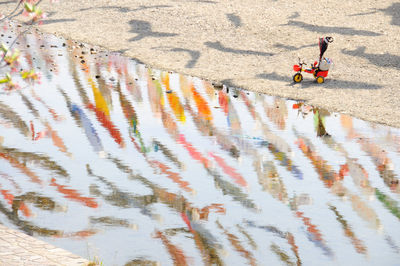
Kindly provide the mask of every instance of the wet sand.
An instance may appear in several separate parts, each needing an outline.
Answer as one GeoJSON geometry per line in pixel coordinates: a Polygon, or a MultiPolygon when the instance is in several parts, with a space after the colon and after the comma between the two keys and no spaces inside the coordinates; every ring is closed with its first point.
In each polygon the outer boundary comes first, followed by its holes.
{"type": "MultiPolygon", "coordinates": [[[[43,0],[42,7],[49,15],[48,20],[39,28],[43,31],[58,34],[65,37],[123,53],[153,67],[201,77],[241,88],[294,99],[302,99],[311,104],[371,121],[400,127],[400,18],[400,2],[386,0],[378,1],[368,0],[343,2],[339,1],[266,1],[234,0],[230,1],[208,0],[190,1],[156,0],[152,1],[126,0],[111,1],[99,0],[93,6],[93,1],[62,0],[56,5],[43,0]],[[293,64],[297,63],[299,56],[309,63],[317,59],[319,54],[317,43],[320,36],[333,36],[335,41],[330,45],[325,55],[333,59],[334,66],[324,84],[315,84],[311,75],[305,74],[302,84],[292,84],[293,64]]],[[[6,1],[0,5],[0,12],[5,13],[16,4],[6,1]]]]}

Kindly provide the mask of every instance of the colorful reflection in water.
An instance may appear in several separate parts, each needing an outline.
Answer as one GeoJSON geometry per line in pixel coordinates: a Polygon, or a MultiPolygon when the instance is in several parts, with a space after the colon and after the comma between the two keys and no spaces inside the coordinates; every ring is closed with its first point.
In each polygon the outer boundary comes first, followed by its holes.
{"type": "MultiPolygon", "coordinates": [[[[197,264],[216,264],[237,265],[241,264],[336,265],[387,265],[399,263],[400,255],[400,184],[400,130],[369,123],[295,102],[230,88],[216,91],[209,82],[197,78],[151,69],[130,59],[51,36],[44,36],[35,32],[19,40],[22,56],[21,65],[42,71],[41,83],[14,91],[0,93],[0,222],[88,258],[99,257],[105,265],[132,265],[136,263],[188,265],[197,264]]],[[[17,30],[4,32],[3,41],[16,34],[17,30]]]]}

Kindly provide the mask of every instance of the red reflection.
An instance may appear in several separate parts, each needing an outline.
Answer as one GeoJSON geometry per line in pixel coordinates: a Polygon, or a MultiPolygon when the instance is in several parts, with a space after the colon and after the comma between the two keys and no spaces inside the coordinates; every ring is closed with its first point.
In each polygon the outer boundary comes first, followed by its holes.
{"type": "Polygon", "coordinates": [[[254,120],[255,118],[256,120],[256,114],[255,109],[251,102],[247,96],[243,91],[240,91],[241,98],[244,100],[245,104],[247,107],[250,113],[254,120]]]}
{"type": "Polygon", "coordinates": [[[178,140],[178,142],[184,146],[188,151],[192,158],[202,163],[205,167],[205,168],[209,168],[210,164],[209,160],[204,157],[203,156],[197,149],[193,147],[193,145],[187,142],[183,134],[180,134],[178,140]]]}
{"type": "Polygon", "coordinates": [[[245,179],[232,167],[228,165],[227,164],[222,157],[220,157],[213,153],[209,152],[209,155],[215,159],[215,160],[225,173],[232,177],[235,181],[235,182],[243,187],[247,187],[248,185],[245,179]]]}
{"type": "Polygon", "coordinates": [[[296,215],[297,217],[301,218],[304,223],[307,227],[307,231],[311,233],[313,235],[314,239],[315,240],[319,241],[323,241],[322,235],[319,230],[318,230],[316,225],[312,224],[310,218],[306,217],[303,214],[305,213],[298,211],[297,210],[296,215]]]}
{"type": "MultiPolygon", "coordinates": [[[[6,199],[8,204],[13,205],[14,197],[8,190],[0,190],[2,195],[3,195],[4,199],[6,199]]],[[[29,217],[33,214],[32,213],[31,211],[25,203],[21,202],[19,205],[19,210],[21,210],[24,216],[29,217]]]]}
{"type": "Polygon", "coordinates": [[[221,91],[219,91],[218,94],[219,105],[220,105],[226,116],[227,114],[228,116],[229,106],[229,98],[227,94],[221,91]]]}
{"type": "Polygon", "coordinates": [[[114,141],[122,147],[126,146],[125,145],[121,135],[118,129],[112,122],[105,113],[100,110],[92,104],[90,102],[88,105],[87,103],[87,108],[95,112],[96,116],[98,120],[109,132],[112,137],[113,137],[114,141]]]}
{"type": "Polygon", "coordinates": [[[50,185],[53,186],[55,186],[59,192],[65,195],[65,198],[72,199],[78,202],[82,203],[87,206],[91,208],[96,208],[98,207],[98,203],[92,198],[86,197],[81,196],[76,190],[72,189],[67,189],[65,185],[60,185],[56,183],[56,179],[54,178],[52,178],[50,185]]]}

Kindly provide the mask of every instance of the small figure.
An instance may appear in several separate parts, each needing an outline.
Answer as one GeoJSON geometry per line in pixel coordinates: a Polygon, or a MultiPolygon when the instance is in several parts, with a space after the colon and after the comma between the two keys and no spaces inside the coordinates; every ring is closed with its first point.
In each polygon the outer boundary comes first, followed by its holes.
{"type": "Polygon", "coordinates": [[[304,72],[312,74],[316,80],[317,83],[324,83],[325,79],[328,75],[329,69],[332,63],[332,60],[323,56],[328,47],[328,44],[333,42],[333,38],[328,36],[323,38],[319,38],[319,46],[320,50],[319,61],[315,61],[311,66],[311,68],[303,68],[303,65],[307,65],[303,61],[302,63],[299,57],[299,64],[292,67],[297,73],[293,76],[293,80],[295,83],[299,83],[303,80],[303,76],[300,72],[304,72]]]}

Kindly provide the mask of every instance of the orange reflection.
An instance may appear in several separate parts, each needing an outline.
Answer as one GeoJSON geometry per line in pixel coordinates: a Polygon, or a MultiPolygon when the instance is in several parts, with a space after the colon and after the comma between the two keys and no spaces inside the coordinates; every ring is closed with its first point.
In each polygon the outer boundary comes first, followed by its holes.
{"type": "Polygon", "coordinates": [[[182,250],[171,243],[165,235],[160,231],[156,231],[156,237],[161,239],[163,243],[167,248],[168,251],[171,256],[174,263],[174,265],[180,266],[183,265],[188,265],[186,259],[186,258],[182,250]]]}
{"type": "Polygon", "coordinates": [[[300,148],[303,152],[306,157],[309,158],[318,174],[321,181],[323,181],[326,187],[330,188],[331,192],[342,198],[344,196],[348,197],[352,204],[353,210],[362,218],[370,224],[373,228],[378,229],[380,224],[380,222],[375,211],[362,201],[360,197],[350,192],[340,181],[345,177],[342,175],[348,172],[348,165],[341,165],[341,168],[337,174],[328,163],[321,158],[316,152],[311,149],[311,143],[305,139],[299,138],[297,142],[300,148]],[[305,145],[306,140],[309,144],[309,146],[305,145]]]}
{"type": "Polygon", "coordinates": [[[193,189],[189,187],[189,183],[185,181],[183,181],[179,174],[174,172],[170,171],[170,168],[166,165],[156,160],[153,160],[149,161],[150,164],[159,168],[163,174],[165,174],[172,180],[177,184],[184,190],[188,192],[193,192],[193,189]]]}
{"type": "Polygon", "coordinates": [[[62,139],[58,136],[57,132],[52,129],[49,123],[46,122],[45,125],[47,130],[51,136],[52,141],[55,146],[62,152],[67,153],[65,154],[70,155],[67,150],[67,148],[64,143],[62,139]]]}
{"type": "Polygon", "coordinates": [[[343,127],[347,130],[348,134],[348,138],[355,139],[361,146],[362,150],[366,152],[372,159],[376,167],[376,168],[384,182],[390,189],[394,193],[400,194],[400,181],[392,169],[393,168],[393,164],[386,151],[371,141],[367,138],[358,133],[353,129],[352,118],[349,116],[341,115],[341,122],[343,127]]]}
{"type": "MultiPolygon", "coordinates": [[[[334,172],[331,166],[327,164],[328,163],[324,160],[314,152],[306,145],[304,140],[300,138],[296,141],[296,143],[303,152],[311,161],[320,178],[324,183],[326,187],[331,188],[336,181],[342,180],[345,177],[341,175],[334,172]]],[[[341,167],[346,167],[345,165],[341,167]]]]}
{"type": "Polygon", "coordinates": [[[288,232],[287,233],[286,238],[289,244],[290,245],[293,252],[294,253],[297,260],[297,265],[300,266],[302,264],[300,258],[298,250],[298,247],[295,242],[295,239],[292,233],[288,232]]]}
{"type": "Polygon", "coordinates": [[[214,100],[216,97],[216,91],[214,87],[210,82],[203,80],[201,82],[205,89],[205,91],[208,96],[211,100],[214,100]]]}
{"type": "Polygon", "coordinates": [[[8,161],[13,167],[17,168],[23,173],[27,176],[30,177],[31,181],[35,183],[42,184],[42,182],[38,176],[30,170],[28,168],[25,164],[20,163],[19,161],[7,154],[3,153],[0,152],[0,158],[2,158],[8,161]]]}
{"type": "Polygon", "coordinates": [[[328,207],[335,213],[336,217],[336,219],[340,222],[345,233],[345,236],[349,238],[354,246],[357,252],[365,254],[367,251],[367,249],[363,242],[355,236],[354,232],[351,229],[347,222],[344,218],[333,205],[328,207]]]}
{"type": "Polygon", "coordinates": [[[190,88],[192,93],[193,98],[195,102],[199,113],[201,117],[207,120],[211,120],[213,119],[212,114],[207,102],[196,90],[193,84],[190,84],[190,88]]]}
{"type": "Polygon", "coordinates": [[[184,113],[184,109],[179,100],[179,97],[173,92],[169,92],[171,93],[167,93],[167,98],[170,105],[177,119],[181,122],[185,122],[186,120],[185,114],[184,113]]]}
{"type": "Polygon", "coordinates": [[[165,73],[162,78],[162,81],[165,87],[167,93],[166,96],[170,106],[174,113],[179,122],[185,122],[186,118],[184,113],[184,109],[178,97],[175,92],[171,91],[169,77],[169,73],[165,73]]]}
{"type": "Polygon", "coordinates": [[[237,251],[244,257],[248,260],[249,265],[257,265],[256,261],[252,254],[243,247],[240,242],[238,238],[234,234],[230,233],[217,221],[217,224],[220,229],[223,230],[224,233],[228,238],[231,244],[235,249],[237,251]]]}
{"type": "Polygon", "coordinates": [[[286,125],[286,121],[288,113],[285,100],[277,98],[274,99],[274,104],[270,105],[265,101],[263,102],[264,104],[264,109],[267,116],[273,123],[277,125],[277,126],[280,130],[284,130],[286,125]]]}

